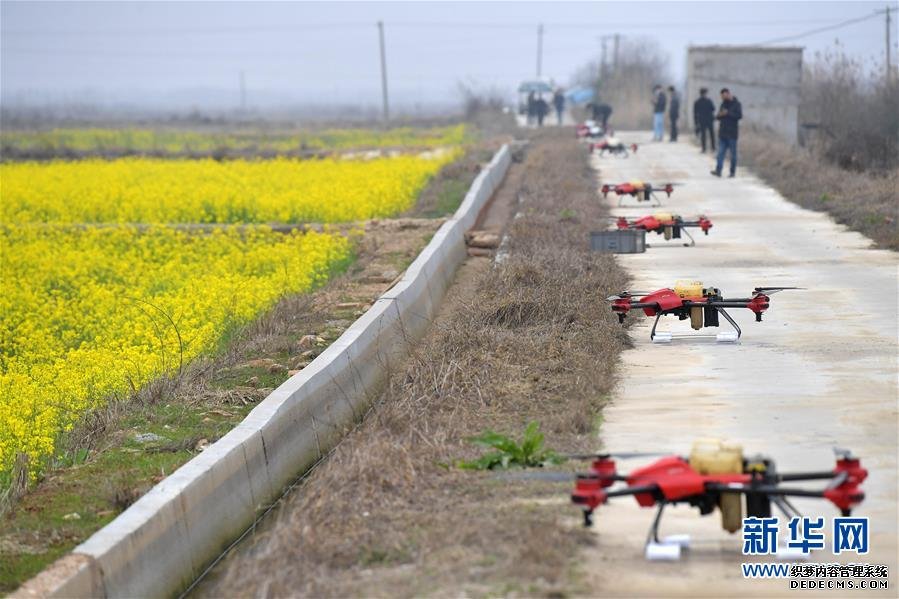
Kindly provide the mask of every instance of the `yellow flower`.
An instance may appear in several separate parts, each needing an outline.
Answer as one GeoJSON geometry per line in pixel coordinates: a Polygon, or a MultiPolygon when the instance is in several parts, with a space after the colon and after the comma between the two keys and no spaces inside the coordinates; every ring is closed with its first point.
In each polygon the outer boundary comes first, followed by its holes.
{"type": "Polygon", "coordinates": [[[410,208],[422,186],[441,166],[454,157],[454,153],[448,152],[437,158],[400,156],[370,160],[299,160],[283,158],[266,161],[217,161],[209,159],[195,161],[133,158],[110,161],[95,159],[73,162],[32,162],[0,164],[3,202],[0,208],[2,222],[93,223],[211,223],[338,222],[389,216],[410,208]]]}
{"type": "MultiPolygon", "coordinates": [[[[337,159],[305,161],[283,158],[260,161],[138,159],[0,163],[0,265],[0,482],[7,475],[18,453],[29,454],[33,477],[56,450],[60,435],[71,429],[86,412],[127,395],[158,376],[174,372],[195,357],[213,352],[229,332],[252,321],[286,294],[309,291],[352,258],[351,239],[331,232],[296,231],[278,234],[262,223],[339,222],[394,215],[411,207],[425,182],[455,154],[448,151],[437,157],[399,156],[365,161],[337,159]],[[230,227],[174,227],[171,223],[257,223],[230,227]]],[[[160,144],[159,138],[133,130],[129,139],[94,132],[91,144],[160,144]]],[[[163,143],[199,143],[191,137],[163,143]]],[[[335,132],[332,144],[349,143],[335,132]]],[[[397,142],[412,133],[394,132],[397,142]]]]}
{"type": "Polygon", "coordinates": [[[213,350],[224,334],[252,320],[286,294],[307,291],[326,280],[331,271],[348,262],[352,245],[344,235],[314,232],[281,234],[264,227],[233,228],[210,235],[160,226],[143,231],[133,226],[77,228],[62,226],[10,225],[0,228],[0,250],[4,255],[0,300],[0,473],[9,470],[18,451],[37,458],[52,455],[59,433],[70,429],[84,412],[116,397],[122,397],[159,375],[174,371],[198,355],[213,350]]]}

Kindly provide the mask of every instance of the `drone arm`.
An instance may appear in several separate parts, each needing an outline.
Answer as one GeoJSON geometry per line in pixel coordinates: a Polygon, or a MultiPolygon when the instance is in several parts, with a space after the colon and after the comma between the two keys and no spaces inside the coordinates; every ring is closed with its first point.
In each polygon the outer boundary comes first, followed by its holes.
{"type": "Polygon", "coordinates": [[[722,493],[762,494],[774,497],[798,497],[825,498],[836,506],[844,516],[849,515],[853,507],[859,505],[866,496],[859,486],[860,481],[852,477],[851,473],[843,471],[836,473],[831,473],[831,483],[822,490],[781,487],[777,485],[767,484],[760,485],[709,483],[707,489],[722,493]]]}
{"type": "Polygon", "coordinates": [[[575,489],[571,496],[573,503],[583,506],[586,511],[591,512],[600,505],[605,504],[610,497],[618,497],[631,495],[646,494],[657,496],[660,488],[656,485],[650,485],[627,487],[614,490],[606,490],[603,485],[603,479],[595,475],[579,475],[576,480],[575,489]]]}
{"type": "Polygon", "coordinates": [[[618,315],[619,323],[623,323],[628,312],[633,309],[647,309],[655,311],[659,311],[659,304],[656,302],[644,302],[629,300],[631,299],[625,297],[612,300],[612,311],[618,315]]]}
{"type": "Polygon", "coordinates": [[[737,483],[708,483],[707,489],[722,493],[755,494],[763,494],[777,496],[824,497],[825,490],[813,490],[797,488],[789,488],[771,484],[756,485],[737,483]]]}
{"type": "Polygon", "coordinates": [[[726,299],[708,301],[706,305],[719,308],[745,308],[750,310],[755,313],[757,323],[762,320],[762,315],[769,307],[770,300],[768,296],[760,293],[750,298],[726,299]]]}
{"type": "Polygon", "coordinates": [[[795,473],[785,473],[776,475],[777,479],[782,482],[813,480],[823,480],[834,479],[835,475],[833,471],[821,471],[819,472],[795,473]]]}
{"type": "Polygon", "coordinates": [[[697,219],[699,220],[689,221],[682,221],[680,226],[689,227],[696,227],[701,228],[706,235],[713,226],[712,222],[708,219],[702,216],[697,219]]]}
{"type": "Polygon", "coordinates": [[[751,300],[747,299],[728,299],[726,300],[713,300],[705,302],[696,302],[691,304],[696,307],[703,306],[726,308],[748,308],[751,300]]]}
{"type": "MultiPolygon", "coordinates": [[[[658,492],[660,488],[654,484],[652,485],[646,485],[629,487],[607,492],[605,497],[616,497],[643,494],[654,494],[658,492]]],[[[625,476],[623,480],[627,480],[625,476]]]]}
{"type": "Polygon", "coordinates": [[[631,302],[628,309],[639,309],[648,308],[659,309],[659,304],[656,302],[631,302]]]}

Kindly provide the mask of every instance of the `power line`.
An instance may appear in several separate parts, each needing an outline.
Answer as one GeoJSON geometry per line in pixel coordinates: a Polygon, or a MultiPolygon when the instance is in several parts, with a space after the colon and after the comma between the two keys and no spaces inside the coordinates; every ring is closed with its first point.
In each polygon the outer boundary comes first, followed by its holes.
{"type": "Polygon", "coordinates": [[[843,21],[832,25],[811,30],[799,34],[770,40],[762,42],[756,45],[767,45],[792,41],[820,33],[840,28],[857,23],[869,20],[878,16],[883,11],[879,11],[865,16],[843,21]]]}
{"type": "MultiPolygon", "coordinates": [[[[210,35],[225,34],[309,31],[366,28],[372,27],[370,22],[326,22],[324,23],[306,23],[229,27],[150,29],[65,30],[5,30],[1,33],[5,36],[127,36],[210,35]]],[[[549,29],[592,29],[603,28],[630,29],[719,27],[736,28],[782,26],[816,23],[830,23],[827,19],[812,20],[730,21],[638,22],[549,22],[544,25],[549,29]]],[[[533,29],[534,23],[523,23],[460,21],[399,21],[387,23],[392,27],[409,28],[464,29],[533,29]]]]}
{"type": "Polygon", "coordinates": [[[292,32],[308,30],[316,31],[321,30],[364,28],[371,28],[371,22],[333,22],[329,23],[304,23],[272,25],[199,28],[141,29],[72,30],[3,30],[3,36],[109,36],[117,37],[122,36],[130,37],[138,36],[200,35],[247,33],[292,32]]]}

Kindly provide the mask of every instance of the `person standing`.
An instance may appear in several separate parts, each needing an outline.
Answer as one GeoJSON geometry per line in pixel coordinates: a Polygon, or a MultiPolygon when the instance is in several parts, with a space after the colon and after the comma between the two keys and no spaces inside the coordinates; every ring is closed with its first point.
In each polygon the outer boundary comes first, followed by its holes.
{"type": "Polygon", "coordinates": [[[674,86],[669,86],[668,89],[670,98],[669,107],[670,135],[670,142],[677,142],[678,133],[677,122],[679,117],[680,101],[680,97],[676,92],[674,86]]]}
{"type": "Polygon", "coordinates": [[[553,99],[553,104],[555,108],[557,116],[558,125],[562,126],[563,122],[563,116],[565,104],[565,98],[563,92],[561,88],[557,88],[554,94],[553,99]]]}
{"type": "Polygon", "coordinates": [[[533,124],[536,118],[537,110],[536,96],[534,91],[531,91],[528,93],[526,106],[527,114],[527,124],[529,125],[533,124]]]}
{"type": "Polygon", "coordinates": [[[544,119],[549,111],[549,105],[542,95],[537,97],[535,102],[536,110],[536,115],[538,127],[542,127],[544,119]]]}
{"type": "Polygon", "coordinates": [[[666,98],[661,85],[656,85],[653,89],[654,98],[653,99],[653,129],[654,133],[653,138],[654,141],[662,141],[664,129],[664,116],[666,105],[666,98]]]}
{"type": "Polygon", "coordinates": [[[716,148],[715,144],[714,133],[715,108],[713,102],[707,97],[708,89],[703,87],[699,89],[700,97],[694,102],[693,111],[693,115],[696,132],[701,140],[702,153],[706,153],[706,134],[708,134],[709,141],[711,145],[711,150],[714,152],[716,148]]]}
{"type": "Polygon", "coordinates": [[[715,176],[721,176],[725,154],[730,151],[730,172],[729,177],[735,177],[737,161],[737,142],[739,131],[739,121],[742,117],[742,108],[738,99],[732,95],[728,88],[722,88],[721,93],[722,102],[716,117],[719,122],[719,144],[717,158],[716,169],[710,172],[715,176]]]}

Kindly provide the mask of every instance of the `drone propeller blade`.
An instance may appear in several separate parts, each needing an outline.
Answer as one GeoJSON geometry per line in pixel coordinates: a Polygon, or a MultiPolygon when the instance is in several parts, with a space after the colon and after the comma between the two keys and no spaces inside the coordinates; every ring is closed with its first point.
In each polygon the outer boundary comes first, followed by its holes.
{"type": "Polygon", "coordinates": [[[834,446],[832,449],[835,455],[838,459],[842,459],[851,460],[856,458],[849,449],[834,446]]]}
{"type": "Polygon", "coordinates": [[[799,287],[756,287],[754,290],[754,294],[763,293],[766,295],[770,295],[784,290],[803,290],[807,288],[799,287]]]}
{"type": "Polygon", "coordinates": [[[496,478],[503,480],[514,481],[534,481],[557,482],[570,482],[575,480],[576,474],[571,472],[557,471],[515,471],[513,472],[504,472],[496,474],[496,478]]]}
{"type": "Polygon", "coordinates": [[[635,298],[644,297],[651,294],[652,292],[635,291],[627,290],[611,296],[605,298],[609,301],[628,298],[635,298]]]}
{"type": "Polygon", "coordinates": [[[843,484],[847,479],[849,475],[847,471],[841,471],[834,478],[827,486],[825,490],[831,490],[836,488],[843,484]]]}
{"type": "Polygon", "coordinates": [[[662,457],[671,454],[660,452],[594,452],[592,453],[584,453],[562,454],[562,457],[573,460],[585,460],[613,458],[620,459],[629,459],[645,457],[662,457]]]}

